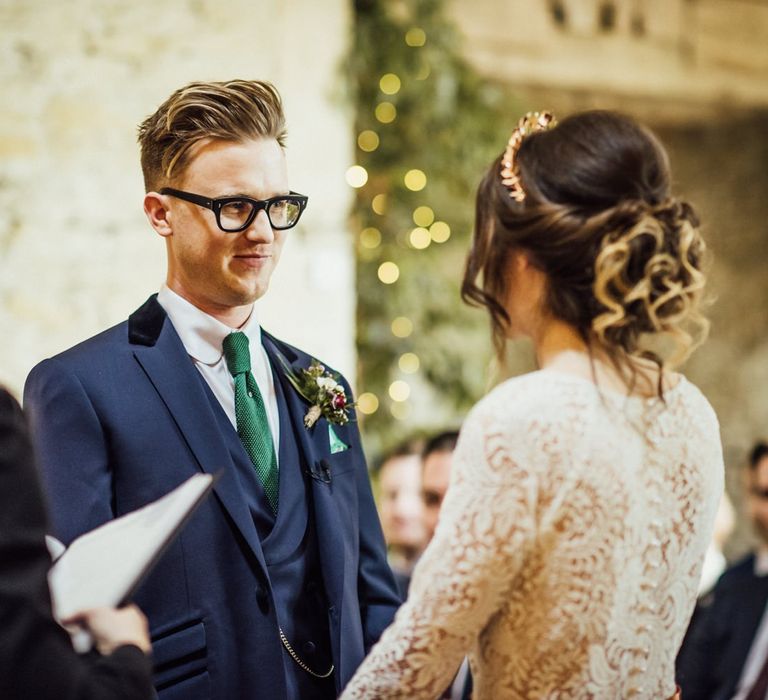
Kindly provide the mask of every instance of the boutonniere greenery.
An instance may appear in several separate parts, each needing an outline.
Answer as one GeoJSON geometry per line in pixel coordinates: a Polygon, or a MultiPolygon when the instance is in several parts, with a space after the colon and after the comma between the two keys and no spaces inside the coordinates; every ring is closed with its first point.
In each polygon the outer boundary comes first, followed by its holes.
{"type": "Polygon", "coordinates": [[[308,368],[302,368],[298,372],[281,357],[288,379],[296,390],[310,405],[304,419],[304,426],[311,429],[322,415],[331,424],[343,425],[349,422],[348,410],[355,405],[349,402],[342,384],[338,383],[338,376],[328,370],[314,358],[308,368]]]}

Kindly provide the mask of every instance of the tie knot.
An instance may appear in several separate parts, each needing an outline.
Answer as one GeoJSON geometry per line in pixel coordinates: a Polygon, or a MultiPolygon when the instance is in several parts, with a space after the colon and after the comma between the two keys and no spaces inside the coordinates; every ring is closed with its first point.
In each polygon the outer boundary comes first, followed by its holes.
{"type": "Polygon", "coordinates": [[[248,338],[243,332],[232,332],[223,339],[223,350],[225,359],[229,372],[233,377],[239,374],[250,371],[251,367],[251,363],[248,338]]]}

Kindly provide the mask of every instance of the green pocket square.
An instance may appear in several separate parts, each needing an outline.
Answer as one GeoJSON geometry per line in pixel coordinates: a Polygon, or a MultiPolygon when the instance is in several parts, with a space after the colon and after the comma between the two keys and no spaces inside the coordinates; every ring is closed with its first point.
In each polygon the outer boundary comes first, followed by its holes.
{"type": "Polygon", "coordinates": [[[337,435],[334,430],[331,424],[329,422],[328,426],[329,438],[331,454],[335,454],[349,449],[349,446],[344,443],[337,435]]]}

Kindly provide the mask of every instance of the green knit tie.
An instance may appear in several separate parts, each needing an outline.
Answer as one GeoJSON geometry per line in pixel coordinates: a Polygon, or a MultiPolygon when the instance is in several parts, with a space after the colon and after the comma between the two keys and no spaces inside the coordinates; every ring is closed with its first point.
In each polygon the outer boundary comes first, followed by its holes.
{"type": "Polygon", "coordinates": [[[224,338],[223,345],[224,356],[229,371],[234,378],[235,394],[235,408],[237,431],[259,477],[272,510],[276,515],[278,508],[278,465],[264,402],[252,372],[248,338],[243,332],[233,332],[224,338]]]}

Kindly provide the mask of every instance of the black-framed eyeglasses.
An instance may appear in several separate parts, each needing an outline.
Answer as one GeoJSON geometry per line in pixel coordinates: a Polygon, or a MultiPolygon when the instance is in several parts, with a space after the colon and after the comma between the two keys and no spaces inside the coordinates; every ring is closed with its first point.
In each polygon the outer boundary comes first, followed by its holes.
{"type": "Polygon", "coordinates": [[[203,196],[167,187],[160,190],[160,194],[170,195],[212,210],[215,214],[217,225],[222,231],[234,233],[248,229],[259,211],[264,210],[273,229],[280,230],[290,229],[297,224],[308,202],[308,197],[295,192],[270,198],[265,200],[258,200],[243,196],[234,196],[211,199],[203,196]]]}

